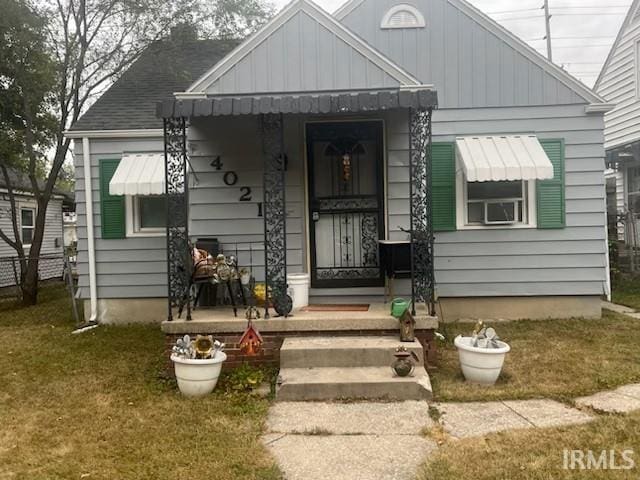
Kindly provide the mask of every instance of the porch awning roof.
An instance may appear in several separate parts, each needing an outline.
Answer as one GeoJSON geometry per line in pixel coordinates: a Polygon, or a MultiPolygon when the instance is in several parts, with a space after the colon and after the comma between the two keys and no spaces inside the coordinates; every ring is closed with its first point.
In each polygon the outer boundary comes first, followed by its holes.
{"type": "Polygon", "coordinates": [[[164,153],[153,152],[149,153],[125,153],[122,158],[109,184],[109,193],[112,195],[163,195],[165,192],[165,166],[164,153]]]}
{"type": "Polygon", "coordinates": [[[437,108],[437,92],[432,86],[414,86],[380,90],[286,93],[246,95],[228,95],[194,99],[170,99],[157,103],[157,116],[161,118],[221,116],[228,115],[251,115],[275,113],[292,114],[319,114],[361,112],[405,108],[437,108]]]}
{"type": "Polygon", "coordinates": [[[500,135],[498,136],[468,136],[456,138],[456,149],[467,181],[474,182],[553,179],[554,175],[553,166],[538,139],[535,135],[500,135]]]}

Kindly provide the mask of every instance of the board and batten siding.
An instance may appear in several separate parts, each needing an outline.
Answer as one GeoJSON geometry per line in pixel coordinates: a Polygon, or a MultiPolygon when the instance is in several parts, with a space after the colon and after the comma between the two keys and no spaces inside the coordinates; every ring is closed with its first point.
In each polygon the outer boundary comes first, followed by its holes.
{"type": "Polygon", "coordinates": [[[207,89],[208,93],[225,93],[243,94],[261,92],[290,92],[380,88],[398,86],[399,82],[361,53],[341,39],[304,11],[299,11],[253,50],[227,71],[207,89]]]}
{"type": "MultiPolygon", "coordinates": [[[[121,239],[102,239],[100,207],[99,160],[121,158],[124,152],[161,152],[164,148],[163,138],[153,139],[90,139],[91,167],[91,181],[92,185],[94,232],[96,256],[97,292],[99,298],[126,298],[167,297],[166,259],[166,237],[140,237],[121,239]]],[[[74,154],[78,247],[78,264],[79,284],[82,298],[89,298],[89,289],[87,239],[86,198],[84,186],[84,174],[82,141],[76,140],[74,147],[74,154]]]]}
{"type": "Polygon", "coordinates": [[[624,26],[620,38],[596,87],[596,91],[609,102],[616,104],[616,107],[605,115],[605,149],[609,149],[635,141],[640,140],[640,99],[637,74],[638,70],[637,45],[640,40],[640,18],[636,18],[636,20],[624,26]]]}
{"type": "Polygon", "coordinates": [[[366,0],[361,2],[341,20],[342,23],[399,65],[417,76],[423,83],[436,85],[440,108],[456,108],[531,105],[545,105],[585,103],[585,100],[563,83],[463,12],[452,2],[445,0],[414,0],[408,3],[418,9],[425,17],[426,27],[410,29],[380,29],[381,20],[388,9],[401,2],[397,0],[366,0]]]}
{"type": "MultiPolygon", "coordinates": [[[[557,229],[496,229],[464,230],[436,233],[435,258],[435,275],[438,295],[444,297],[485,296],[574,295],[602,295],[606,288],[606,263],[604,153],[601,115],[585,116],[583,105],[517,108],[447,109],[434,111],[433,142],[453,142],[456,136],[479,134],[487,135],[533,133],[542,139],[565,139],[566,228],[557,229]]],[[[403,112],[387,114],[389,235],[391,239],[407,239],[399,227],[409,227],[408,204],[409,192],[407,118],[403,112]]],[[[397,291],[407,291],[407,285],[399,282],[397,291]]]]}

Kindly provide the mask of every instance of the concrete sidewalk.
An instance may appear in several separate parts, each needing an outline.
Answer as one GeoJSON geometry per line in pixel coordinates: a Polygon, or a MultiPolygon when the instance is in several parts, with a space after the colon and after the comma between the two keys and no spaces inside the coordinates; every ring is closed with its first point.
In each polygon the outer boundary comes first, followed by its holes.
{"type": "MultiPolygon", "coordinates": [[[[437,444],[423,434],[437,424],[431,418],[429,405],[425,400],[388,403],[339,403],[283,402],[274,404],[270,410],[263,442],[272,453],[288,480],[403,480],[414,479],[420,465],[437,450],[437,444]]],[[[631,384],[614,390],[576,399],[574,408],[552,400],[542,399],[507,401],[433,404],[440,415],[439,422],[447,433],[454,438],[470,438],[513,429],[531,429],[583,424],[597,418],[597,413],[624,413],[640,409],[640,384],[631,384]]]]}

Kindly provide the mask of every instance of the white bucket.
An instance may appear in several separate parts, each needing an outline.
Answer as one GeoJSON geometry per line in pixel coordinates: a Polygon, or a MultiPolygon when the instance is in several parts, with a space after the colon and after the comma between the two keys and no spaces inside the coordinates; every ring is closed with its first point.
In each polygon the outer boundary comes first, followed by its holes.
{"type": "Polygon", "coordinates": [[[288,292],[293,301],[293,309],[297,309],[308,306],[309,302],[309,294],[310,276],[306,273],[293,273],[287,275],[288,292]]]}

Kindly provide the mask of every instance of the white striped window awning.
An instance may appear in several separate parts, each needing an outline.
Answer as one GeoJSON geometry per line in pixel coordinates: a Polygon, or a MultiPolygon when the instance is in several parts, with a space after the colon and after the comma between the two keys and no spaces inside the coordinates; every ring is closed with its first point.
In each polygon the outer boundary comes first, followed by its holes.
{"type": "Polygon", "coordinates": [[[165,164],[164,153],[155,153],[125,153],[122,158],[109,184],[109,193],[112,195],[163,195],[165,192],[165,164]]]}
{"type": "Polygon", "coordinates": [[[456,138],[456,151],[467,181],[474,182],[552,179],[554,174],[553,166],[538,139],[535,135],[500,135],[498,136],[465,136],[456,138]]]}

